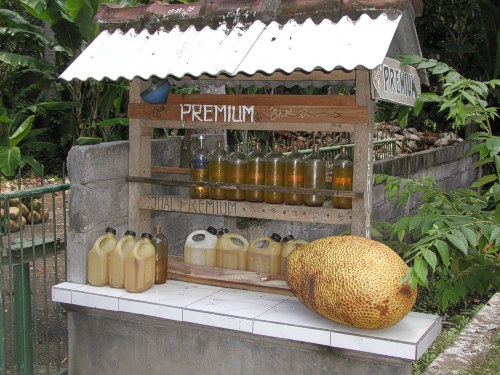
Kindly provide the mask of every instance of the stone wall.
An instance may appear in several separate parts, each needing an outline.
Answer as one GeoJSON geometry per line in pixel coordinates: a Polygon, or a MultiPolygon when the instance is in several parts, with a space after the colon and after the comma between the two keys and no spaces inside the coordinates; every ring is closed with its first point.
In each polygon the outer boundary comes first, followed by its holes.
{"type": "MultiPolygon", "coordinates": [[[[128,173],[128,142],[113,142],[90,146],[74,146],[67,157],[70,182],[69,207],[68,260],[68,282],[86,283],[86,261],[87,253],[95,240],[108,225],[116,228],[118,237],[123,236],[128,224],[128,187],[126,180],[128,173]]],[[[226,227],[231,231],[237,231],[247,238],[251,239],[276,232],[285,235],[292,233],[295,237],[310,241],[319,238],[340,233],[348,229],[347,227],[313,223],[305,223],[195,215],[191,214],[152,212],[152,225],[161,225],[163,231],[169,239],[169,251],[171,255],[182,255],[185,238],[191,232],[211,225],[218,228],[226,227]]],[[[461,143],[446,147],[398,157],[392,160],[375,162],[374,172],[395,175],[408,178],[416,178],[426,176],[434,177],[441,186],[448,187],[469,186],[475,177],[475,171],[471,169],[472,157],[463,157],[472,145],[468,143],[461,143]]],[[[414,200],[410,201],[408,207],[398,207],[396,203],[387,201],[382,186],[374,186],[372,220],[392,220],[418,206],[418,201],[414,200]]],[[[153,165],[179,167],[180,138],[172,137],[165,140],[153,140],[152,155],[153,165]]],[[[153,186],[152,190],[153,194],[178,193],[181,189],[174,187],[153,186]]]]}

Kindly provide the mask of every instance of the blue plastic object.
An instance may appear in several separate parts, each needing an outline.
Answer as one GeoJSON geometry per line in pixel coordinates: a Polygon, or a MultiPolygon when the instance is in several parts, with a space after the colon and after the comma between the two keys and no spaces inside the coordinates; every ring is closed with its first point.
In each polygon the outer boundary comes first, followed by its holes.
{"type": "Polygon", "coordinates": [[[140,94],[142,99],[147,103],[152,104],[162,104],[166,103],[169,93],[170,89],[170,85],[167,81],[163,81],[153,85],[147,89],[140,94]]]}

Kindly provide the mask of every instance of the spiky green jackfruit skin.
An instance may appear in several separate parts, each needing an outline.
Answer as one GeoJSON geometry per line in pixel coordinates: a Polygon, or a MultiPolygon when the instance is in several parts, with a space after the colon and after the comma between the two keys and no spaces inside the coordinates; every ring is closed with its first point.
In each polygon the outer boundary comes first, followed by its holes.
{"type": "Polygon", "coordinates": [[[361,237],[348,235],[322,238],[299,247],[290,253],[286,263],[285,276],[287,283],[294,295],[310,309],[333,321],[354,327],[372,329],[383,328],[396,324],[407,315],[416,301],[417,291],[411,288],[407,282],[403,283],[401,281],[408,271],[408,267],[396,252],[382,243],[361,237]]]}

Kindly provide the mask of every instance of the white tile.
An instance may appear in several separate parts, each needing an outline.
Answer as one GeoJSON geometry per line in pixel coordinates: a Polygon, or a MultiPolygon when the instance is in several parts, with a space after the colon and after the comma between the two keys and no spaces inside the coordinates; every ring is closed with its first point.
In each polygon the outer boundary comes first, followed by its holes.
{"type": "Polygon", "coordinates": [[[416,345],[427,331],[434,325],[435,320],[413,315],[407,315],[403,320],[392,326],[381,329],[360,329],[342,325],[338,325],[334,330],[341,333],[349,333],[355,335],[376,338],[405,343],[410,343],[416,345]]]}
{"type": "Polygon", "coordinates": [[[149,316],[178,321],[182,321],[182,309],[180,308],[168,306],[161,304],[156,304],[148,302],[143,302],[124,299],[119,299],[118,306],[118,311],[142,315],[149,316]]]}
{"type": "Polygon", "coordinates": [[[426,351],[434,341],[441,332],[442,325],[442,321],[441,317],[435,317],[434,324],[425,335],[418,344],[417,347],[415,360],[419,359],[426,351]]]}
{"type": "Polygon", "coordinates": [[[63,289],[57,288],[54,286],[52,289],[52,302],[66,303],[71,304],[72,302],[72,291],[67,289],[63,289]]]}
{"type": "Polygon", "coordinates": [[[415,359],[415,345],[386,340],[376,339],[371,337],[361,336],[357,336],[347,333],[331,332],[331,346],[333,347],[382,355],[412,360],[415,359]]]}
{"type": "Polygon", "coordinates": [[[77,289],[78,292],[82,292],[89,293],[102,296],[106,296],[118,298],[128,293],[125,289],[117,288],[113,288],[109,286],[105,285],[107,286],[98,287],[87,284],[77,289]]]}
{"type": "Polygon", "coordinates": [[[286,296],[273,294],[231,289],[222,289],[222,290],[187,306],[191,310],[195,310],[203,312],[209,312],[231,316],[252,319],[260,315],[290,297],[286,296]]]}
{"type": "Polygon", "coordinates": [[[64,283],[60,283],[52,287],[55,288],[69,290],[73,290],[81,288],[85,286],[86,284],[73,283],[69,282],[62,282],[64,283]]]}
{"type": "Polygon", "coordinates": [[[80,290],[76,290],[72,292],[72,304],[82,306],[97,308],[105,310],[109,310],[118,311],[118,298],[110,296],[106,296],[102,295],[79,291],[80,290]]]}
{"type": "Polygon", "coordinates": [[[184,307],[211,295],[221,290],[219,287],[207,286],[203,286],[198,284],[186,283],[182,283],[167,281],[167,283],[159,285],[155,285],[151,288],[141,293],[129,293],[122,296],[119,298],[122,299],[131,300],[176,307],[184,307]]]}
{"type": "Polygon", "coordinates": [[[202,325],[221,328],[239,331],[242,331],[251,333],[253,329],[253,320],[233,316],[209,313],[187,309],[183,309],[183,321],[202,325]]]}
{"type": "Polygon", "coordinates": [[[337,324],[325,318],[308,308],[301,302],[294,297],[284,301],[260,315],[256,319],[256,321],[263,321],[312,328],[327,330],[330,330],[337,326],[337,324]]]}
{"type": "Polygon", "coordinates": [[[253,333],[256,334],[273,337],[293,340],[324,345],[330,345],[330,331],[328,330],[315,329],[269,322],[255,320],[254,323],[253,333]]]}

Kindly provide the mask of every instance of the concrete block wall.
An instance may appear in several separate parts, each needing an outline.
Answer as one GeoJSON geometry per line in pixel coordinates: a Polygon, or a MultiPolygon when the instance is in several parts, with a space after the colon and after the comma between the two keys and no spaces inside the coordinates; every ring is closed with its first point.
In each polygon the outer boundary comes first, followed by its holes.
{"type": "MultiPolygon", "coordinates": [[[[128,224],[128,185],[126,181],[128,174],[128,142],[122,141],[89,146],[74,146],[68,155],[68,167],[71,187],[69,197],[68,272],[68,282],[86,283],[86,255],[95,240],[108,225],[116,228],[118,237],[123,236],[128,224]]],[[[184,242],[187,235],[196,229],[204,229],[210,225],[220,228],[225,226],[231,231],[237,231],[250,240],[263,235],[269,235],[274,232],[279,233],[284,236],[292,233],[295,237],[310,241],[319,238],[344,232],[349,228],[315,223],[305,223],[195,215],[179,213],[152,212],[151,225],[161,225],[163,231],[169,239],[169,254],[174,255],[182,255],[184,242]]],[[[375,162],[374,173],[382,173],[409,178],[428,176],[434,177],[439,185],[449,188],[461,186],[469,186],[475,178],[475,171],[471,168],[473,159],[463,157],[471,147],[471,143],[460,143],[447,147],[399,157],[392,160],[380,161],[375,162]]],[[[418,207],[418,200],[412,200],[407,207],[398,207],[396,202],[387,201],[382,186],[376,185],[373,190],[373,204],[372,221],[390,221],[418,207]]],[[[153,165],[178,167],[181,139],[176,137],[171,137],[164,140],[153,140],[152,153],[153,165]]],[[[174,194],[179,192],[179,188],[174,187],[152,186],[153,194],[174,194]]],[[[187,176],[163,177],[164,178],[187,178],[187,176]]]]}

